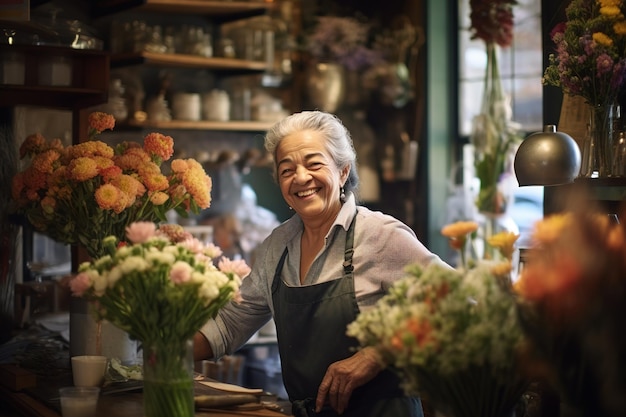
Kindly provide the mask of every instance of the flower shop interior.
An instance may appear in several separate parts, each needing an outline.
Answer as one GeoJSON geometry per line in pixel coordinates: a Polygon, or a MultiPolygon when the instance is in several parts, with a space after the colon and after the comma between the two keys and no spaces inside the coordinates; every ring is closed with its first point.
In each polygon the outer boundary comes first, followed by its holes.
{"type": "MultiPolygon", "coordinates": [[[[0,229],[0,417],[61,415],[48,401],[39,383],[69,370],[51,364],[71,349],[83,349],[106,329],[94,327],[86,307],[73,301],[66,283],[85,256],[76,245],[53,240],[16,212],[11,179],[26,166],[19,149],[26,137],[37,133],[68,146],[89,140],[89,115],[95,111],[114,115],[115,128],[100,133],[97,139],[113,146],[157,131],[174,138],[174,158],[194,158],[212,179],[211,207],[186,216],[171,210],[165,216],[205,242],[214,242],[230,257],[254,263],[257,247],[278,224],[292,216],[273,178],[272,156],[263,149],[264,133],[279,120],[294,112],[317,109],[336,114],[350,131],[357,154],[361,205],[392,215],[409,226],[429,249],[455,267],[464,259],[441,231],[445,225],[460,221],[477,221],[480,237],[500,229],[517,235],[512,285],[529,257],[536,223],[550,215],[586,208],[618,225],[626,191],[626,135],[618,114],[626,62],[626,29],[611,33],[625,39],[601,40],[594,35],[589,42],[614,45],[616,53],[603,55],[621,76],[603,84],[605,100],[586,93],[588,87],[563,77],[571,71],[560,54],[567,31],[557,25],[575,17],[571,4],[600,15],[593,19],[624,19],[626,7],[620,0],[390,0],[383,3],[351,0],[19,0],[0,3],[3,38],[0,44],[0,139],[2,143],[0,229]],[[72,322],[81,323],[82,336],[69,338],[72,322]],[[601,132],[597,138],[592,134],[594,123],[601,132]]],[[[286,400],[274,327],[271,321],[234,355],[195,364],[196,371],[222,382],[256,389],[286,400]]],[[[515,417],[617,416],[626,409],[623,400],[594,388],[596,415],[570,398],[542,367],[514,410],[515,417]]],[[[615,318],[594,336],[594,358],[607,356],[602,373],[623,365],[625,342],[611,331],[615,318]]],[[[108,349],[125,364],[135,361],[138,345],[110,329],[108,349]]],[[[612,291],[606,314],[622,314],[626,287],[621,283],[612,291]]],[[[615,392],[626,388],[623,375],[611,376],[615,392]]],[[[583,335],[566,335],[561,342],[575,344],[583,335]]],[[[626,273],[623,257],[611,274],[626,273]]],[[[625,256],[626,241],[612,240],[625,256]]],[[[605,325],[601,311],[588,315],[605,325]]],[[[487,257],[486,238],[477,250],[487,257]]],[[[600,385],[600,371],[588,377],[600,385]]],[[[589,319],[579,317],[581,326],[591,326],[589,319]]],[[[600,246],[585,246],[592,255],[600,246]]],[[[427,406],[424,414],[435,415],[427,406]]]]}

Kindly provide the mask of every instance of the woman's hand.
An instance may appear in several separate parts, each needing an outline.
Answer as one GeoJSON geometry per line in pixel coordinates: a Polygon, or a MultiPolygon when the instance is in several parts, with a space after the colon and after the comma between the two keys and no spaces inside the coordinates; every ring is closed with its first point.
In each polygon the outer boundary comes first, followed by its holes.
{"type": "Polygon", "coordinates": [[[329,366],[323,379],[319,387],[316,402],[316,412],[320,412],[325,403],[328,401],[330,405],[338,414],[342,414],[345,410],[349,402],[352,392],[358,387],[363,385],[373,379],[383,368],[382,363],[377,352],[372,347],[366,347],[359,351],[351,357],[334,363],[329,366]]]}

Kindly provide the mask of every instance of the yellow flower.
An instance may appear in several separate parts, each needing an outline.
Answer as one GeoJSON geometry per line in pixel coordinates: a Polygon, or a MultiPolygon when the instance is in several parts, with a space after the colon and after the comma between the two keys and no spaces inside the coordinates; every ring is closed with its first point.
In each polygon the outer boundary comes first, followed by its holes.
{"type": "Polygon", "coordinates": [[[601,45],[609,47],[613,45],[613,41],[610,37],[605,34],[601,32],[594,32],[592,36],[593,40],[601,45]]]}
{"type": "Polygon", "coordinates": [[[488,242],[492,247],[497,248],[504,257],[510,261],[514,250],[514,245],[520,235],[510,232],[506,231],[505,232],[501,232],[488,238],[488,242]]]}
{"type": "Polygon", "coordinates": [[[614,30],[617,35],[626,35],[626,21],[619,21],[621,22],[616,22],[613,27],[614,30]]]}

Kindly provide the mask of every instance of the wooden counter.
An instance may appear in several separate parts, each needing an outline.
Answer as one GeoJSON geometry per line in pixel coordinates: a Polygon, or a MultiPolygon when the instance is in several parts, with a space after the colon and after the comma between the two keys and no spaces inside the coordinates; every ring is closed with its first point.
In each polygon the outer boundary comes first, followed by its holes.
{"type": "MultiPolygon", "coordinates": [[[[0,405],[6,403],[18,416],[27,417],[61,417],[58,395],[58,388],[70,384],[66,377],[62,377],[44,381],[38,381],[37,387],[25,388],[18,391],[14,391],[0,384],[0,405]]],[[[99,399],[96,417],[143,417],[143,397],[139,385],[125,390],[118,391],[104,389],[99,399]]],[[[196,412],[196,417],[207,417],[211,416],[220,417],[278,417],[290,415],[263,408],[251,410],[239,410],[235,408],[200,410],[196,412]]],[[[224,393],[208,387],[196,382],[196,395],[224,393]]],[[[289,404],[280,403],[288,413],[289,404]]]]}

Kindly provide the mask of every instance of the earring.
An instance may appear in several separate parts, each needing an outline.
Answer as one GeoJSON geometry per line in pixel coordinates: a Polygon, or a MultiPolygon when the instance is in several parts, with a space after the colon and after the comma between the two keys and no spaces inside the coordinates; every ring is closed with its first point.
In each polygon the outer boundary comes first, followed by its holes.
{"type": "Polygon", "coordinates": [[[340,189],[340,201],[343,203],[345,203],[346,199],[345,191],[343,185],[340,189]]]}

